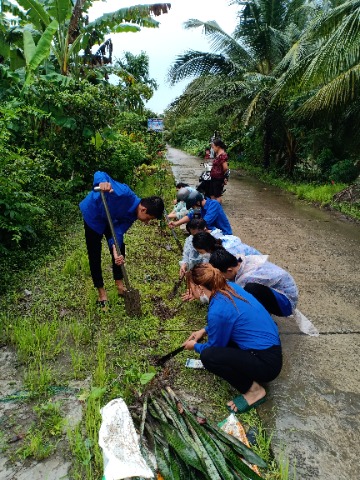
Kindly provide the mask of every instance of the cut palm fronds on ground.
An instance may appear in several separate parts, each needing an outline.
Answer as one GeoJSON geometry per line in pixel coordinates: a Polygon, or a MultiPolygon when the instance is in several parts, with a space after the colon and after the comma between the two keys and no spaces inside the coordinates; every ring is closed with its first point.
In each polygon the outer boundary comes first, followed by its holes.
{"type": "Polygon", "coordinates": [[[166,387],[161,396],[150,395],[146,400],[146,405],[143,410],[141,429],[144,433],[143,439],[152,450],[157,460],[158,472],[166,480],[173,480],[181,478],[211,480],[231,480],[235,479],[250,480],[257,480],[262,479],[248,464],[266,468],[266,463],[248,447],[236,438],[222,431],[214,424],[205,419],[201,414],[192,412],[174,393],[170,387],[166,387]]]}

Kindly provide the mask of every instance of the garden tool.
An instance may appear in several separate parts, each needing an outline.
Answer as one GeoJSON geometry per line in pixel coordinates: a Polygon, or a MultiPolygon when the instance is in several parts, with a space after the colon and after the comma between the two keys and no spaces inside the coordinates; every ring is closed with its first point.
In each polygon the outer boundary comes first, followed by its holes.
{"type": "Polygon", "coordinates": [[[169,296],[169,299],[171,299],[175,297],[182,282],[185,275],[182,275],[175,283],[172,291],[169,296]]]}
{"type": "MultiPolygon", "coordinates": [[[[124,295],[125,309],[128,315],[133,316],[141,316],[141,311],[140,294],[138,290],[131,288],[130,284],[124,264],[120,265],[126,288],[124,295]]],[[[120,256],[121,252],[114,228],[110,213],[104,191],[100,190],[100,187],[95,187],[93,191],[100,192],[101,196],[108,222],[114,242],[117,254],[120,256]]]]}
{"type": "MultiPolygon", "coordinates": [[[[181,254],[182,254],[183,250],[183,247],[181,243],[174,230],[175,229],[171,229],[171,232],[173,236],[181,254]]],[[[167,213],[166,209],[164,207],[164,215],[168,224],[170,223],[170,220],[167,213]]]]}
{"type": "Polygon", "coordinates": [[[158,366],[163,366],[167,361],[175,356],[184,350],[184,347],[182,346],[163,356],[159,357],[155,356],[154,361],[154,363],[158,366]]]}

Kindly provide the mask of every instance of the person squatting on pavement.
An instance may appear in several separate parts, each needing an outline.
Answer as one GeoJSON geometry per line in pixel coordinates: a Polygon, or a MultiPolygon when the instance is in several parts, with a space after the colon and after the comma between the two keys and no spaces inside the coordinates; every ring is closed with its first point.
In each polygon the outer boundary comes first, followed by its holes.
{"type": "Polygon", "coordinates": [[[224,249],[217,249],[210,256],[209,263],[221,271],[225,278],[241,286],[255,297],[266,309],[271,314],[282,317],[286,317],[292,315],[295,311],[298,300],[298,289],[292,276],[285,270],[267,260],[268,255],[261,255],[241,256],[237,258],[224,249]]]}
{"type": "MultiPolygon", "coordinates": [[[[169,227],[173,228],[189,222],[193,217],[198,218],[200,217],[204,219],[209,230],[212,230],[216,228],[220,229],[225,235],[232,235],[232,230],[228,219],[221,205],[218,201],[206,198],[199,192],[196,191],[187,193],[185,199],[186,207],[189,211],[188,214],[178,221],[169,222],[169,227]]],[[[184,193],[181,188],[178,193],[178,197],[180,196],[183,198],[184,193]]]]}
{"type": "Polygon", "coordinates": [[[103,235],[107,239],[112,261],[113,276],[119,295],[123,295],[125,290],[121,266],[124,262],[124,252],[123,235],[137,219],[146,224],[153,219],[161,219],[164,211],[164,204],[162,198],[155,196],[141,199],[125,184],[115,181],[105,172],[98,171],[94,173],[93,187],[99,186],[105,193],[116,236],[121,249],[122,255],[118,256],[108,223],[100,192],[91,191],[79,205],[84,220],[85,236],[91,274],[94,285],[98,290],[98,306],[105,307],[107,300],[107,295],[104,285],[101,264],[101,243],[103,235]]]}
{"type": "Polygon", "coordinates": [[[228,283],[220,271],[209,264],[202,264],[196,266],[186,274],[188,285],[188,299],[196,299],[209,304],[206,327],[192,333],[183,345],[186,350],[194,350],[200,354],[200,358],[205,368],[209,371],[225,380],[241,393],[226,405],[230,412],[243,413],[263,403],[266,399],[266,391],[261,384],[275,379],[280,373],[282,366],[282,350],[277,325],[262,305],[250,294],[241,287],[233,283],[228,283]],[[206,334],[208,338],[206,343],[198,343],[206,334]]]}

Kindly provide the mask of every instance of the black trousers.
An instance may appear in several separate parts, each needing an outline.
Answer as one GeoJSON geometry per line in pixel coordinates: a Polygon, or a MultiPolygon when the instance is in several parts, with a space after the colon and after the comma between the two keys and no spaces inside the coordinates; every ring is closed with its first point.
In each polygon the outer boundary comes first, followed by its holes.
{"type": "Polygon", "coordinates": [[[275,296],[270,288],[266,286],[256,283],[249,283],[245,285],[244,290],[253,295],[264,307],[269,313],[278,316],[282,317],[284,315],[280,308],[278,304],[275,296]]]}
{"type": "MultiPolygon", "coordinates": [[[[94,287],[99,288],[104,287],[101,264],[101,249],[103,236],[108,240],[112,237],[111,232],[108,226],[103,235],[97,233],[84,222],[85,236],[87,249],[90,268],[92,279],[93,279],[94,287]]],[[[115,260],[113,254],[112,249],[109,249],[111,255],[113,276],[114,280],[119,280],[123,279],[121,267],[115,264],[115,260]]],[[[122,243],[121,250],[122,255],[125,256],[125,245],[122,243]]]]}
{"type": "Polygon", "coordinates": [[[250,388],[254,381],[259,383],[268,382],[275,379],[280,373],[282,366],[282,351],[281,346],[274,346],[264,350],[243,350],[235,346],[230,346],[226,347],[211,347],[204,349],[201,353],[200,357],[203,364],[206,369],[230,383],[233,387],[242,393],[246,393],[250,388]]]}

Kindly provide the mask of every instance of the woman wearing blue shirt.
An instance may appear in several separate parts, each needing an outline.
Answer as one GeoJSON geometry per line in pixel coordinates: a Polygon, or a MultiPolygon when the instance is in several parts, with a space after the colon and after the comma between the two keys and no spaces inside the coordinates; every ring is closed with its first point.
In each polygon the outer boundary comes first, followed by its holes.
{"type": "Polygon", "coordinates": [[[227,404],[229,411],[243,413],[263,403],[266,398],[266,392],[261,383],[271,381],[279,375],[282,367],[282,351],[277,326],[263,306],[251,295],[239,286],[233,283],[228,283],[220,271],[209,264],[202,264],[196,266],[186,274],[188,283],[189,296],[198,299],[203,303],[209,303],[206,327],[191,334],[184,344],[184,348],[188,350],[194,350],[198,353],[205,368],[228,382],[242,393],[227,404]],[[206,343],[197,343],[205,335],[209,336],[206,343]]]}

